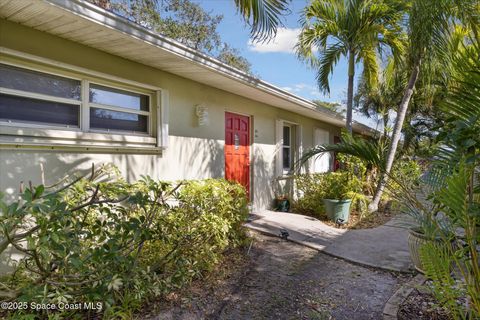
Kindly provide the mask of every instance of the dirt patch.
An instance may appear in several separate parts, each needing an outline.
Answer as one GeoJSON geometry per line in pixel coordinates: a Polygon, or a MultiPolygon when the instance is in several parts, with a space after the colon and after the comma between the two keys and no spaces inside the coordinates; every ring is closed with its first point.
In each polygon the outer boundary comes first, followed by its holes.
{"type": "MultiPolygon", "coordinates": [[[[302,212],[301,214],[307,215],[315,218],[321,221],[327,225],[340,229],[363,229],[374,228],[385,224],[400,212],[391,202],[387,203],[382,203],[379,208],[377,212],[362,215],[359,211],[355,210],[351,211],[348,223],[344,224],[338,224],[334,222],[327,217],[326,213],[318,214],[314,214],[310,212],[302,212]]],[[[296,213],[294,209],[293,213],[296,213]]]]}
{"type": "Polygon", "coordinates": [[[436,299],[429,293],[420,291],[415,289],[407,298],[402,304],[399,309],[398,316],[398,320],[408,320],[412,319],[425,320],[449,320],[453,318],[449,316],[448,311],[438,306],[436,299]]]}
{"type": "Polygon", "coordinates": [[[250,247],[246,247],[233,250],[226,252],[224,260],[203,278],[195,280],[189,287],[176,291],[170,293],[163,299],[152,301],[147,305],[143,309],[135,318],[138,319],[212,319],[221,307],[225,300],[236,291],[248,271],[251,264],[251,256],[247,254],[249,251],[250,247]]]}
{"type": "Polygon", "coordinates": [[[246,258],[233,259],[212,278],[194,284],[191,290],[178,293],[171,301],[158,304],[160,308],[154,319],[381,319],[384,304],[402,283],[408,281],[409,277],[356,265],[324,254],[312,249],[273,237],[252,233],[254,241],[246,258]]]}

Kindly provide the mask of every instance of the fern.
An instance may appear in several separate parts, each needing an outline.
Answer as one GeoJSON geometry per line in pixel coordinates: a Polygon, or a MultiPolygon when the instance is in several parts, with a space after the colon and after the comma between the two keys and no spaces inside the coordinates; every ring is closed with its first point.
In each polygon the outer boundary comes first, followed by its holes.
{"type": "Polygon", "coordinates": [[[432,280],[432,285],[431,289],[434,296],[441,306],[448,310],[454,319],[466,319],[466,311],[463,305],[459,304],[458,301],[462,296],[465,288],[463,282],[456,283],[451,271],[452,262],[453,258],[451,257],[450,252],[446,246],[432,241],[425,244],[420,248],[420,256],[425,275],[432,280]]]}

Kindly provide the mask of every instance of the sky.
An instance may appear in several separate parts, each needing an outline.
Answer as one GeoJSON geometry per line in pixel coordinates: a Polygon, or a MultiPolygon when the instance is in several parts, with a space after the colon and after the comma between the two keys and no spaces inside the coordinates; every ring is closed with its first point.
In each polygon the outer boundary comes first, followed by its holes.
{"type": "MultiPolygon", "coordinates": [[[[292,0],[289,5],[289,14],[282,19],[284,25],[277,30],[277,35],[275,39],[267,43],[255,43],[251,41],[249,27],[238,14],[233,0],[196,0],[202,7],[213,14],[220,14],[224,17],[218,28],[220,34],[223,40],[233,47],[237,48],[244,57],[251,63],[253,74],[262,79],[280,88],[288,91],[307,99],[317,99],[329,102],[346,103],[347,81],[347,64],[344,57],[338,62],[330,79],[330,94],[320,93],[315,76],[315,71],[306,64],[298,59],[293,49],[300,31],[299,14],[309,1],[305,0],[292,0]]],[[[374,126],[376,125],[375,121],[369,120],[357,114],[353,119],[374,126]]],[[[361,66],[357,66],[356,74],[359,74],[361,66]]]]}

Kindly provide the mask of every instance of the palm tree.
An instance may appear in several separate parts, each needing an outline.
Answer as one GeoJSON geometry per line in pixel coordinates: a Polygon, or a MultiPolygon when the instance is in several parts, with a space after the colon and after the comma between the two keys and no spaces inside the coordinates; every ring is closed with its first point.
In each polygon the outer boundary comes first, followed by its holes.
{"type": "Polygon", "coordinates": [[[411,188],[401,183],[396,176],[386,172],[386,158],[387,152],[377,140],[369,141],[360,137],[346,136],[340,144],[318,146],[306,152],[301,158],[299,167],[309,159],[325,152],[338,152],[358,157],[377,168],[395,182],[395,187],[387,184],[391,193],[414,216],[425,216],[437,232],[443,230],[446,216],[453,232],[447,237],[439,237],[445,246],[439,246],[437,242],[423,250],[421,260],[426,262],[426,273],[429,278],[434,279],[433,292],[443,306],[447,308],[454,319],[477,319],[480,315],[480,271],[478,247],[480,220],[480,181],[479,177],[480,160],[480,97],[480,45],[473,33],[462,47],[452,54],[452,68],[444,96],[438,106],[447,120],[436,138],[441,142],[438,148],[429,173],[421,184],[433,198],[432,202],[437,212],[442,212],[443,219],[438,219],[431,213],[432,207],[416,198],[417,187],[411,188]],[[451,287],[458,275],[464,280],[459,285],[461,289],[451,287]],[[468,299],[468,307],[458,303],[461,295],[466,295],[468,299]],[[456,273],[450,273],[453,262],[456,273]]]}
{"type": "Polygon", "coordinates": [[[329,77],[334,67],[342,56],[346,57],[348,61],[348,81],[346,126],[348,131],[352,133],[352,115],[355,68],[356,63],[363,62],[363,77],[370,88],[374,88],[377,82],[379,69],[378,54],[388,48],[396,55],[402,53],[404,48],[403,39],[403,31],[400,25],[406,7],[404,1],[390,0],[313,0],[311,4],[304,9],[301,19],[302,27],[297,46],[297,54],[314,68],[318,69],[316,78],[320,89],[325,92],[330,93],[329,77]],[[318,57],[315,51],[318,50],[318,57]]]}
{"type": "Polygon", "coordinates": [[[381,73],[378,84],[375,88],[371,88],[367,83],[366,79],[361,78],[358,85],[357,92],[354,98],[355,107],[366,116],[369,117],[380,115],[383,121],[383,136],[387,135],[388,124],[389,120],[389,111],[395,109],[399,102],[401,97],[404,85],[404,77],[401,71],[401,66],[403,61],[401,61],[390,56],[385,67],[381,73]]]}
{"type": "Polygon", "coordinates": [[[399,142],[402,134],[402,130],[409,105],[412,96],[422,67],[426,66],[428,71],[428,65],[442,61],[446,62],[450,59],[448,52],[452,26],[459,21],[453,18],[459,14],[455,12],[457,0],[413,0],[411,8],[408,15],[409,19],[408,25],[409,35],[408,57],[409,63],[410,76],[401,101],[398,108],[397,115],[387,156],[386,155],[385,173],[381,175],[377,188],[372,201],[368,208],[370,212],[377,211],[379,203],[385,187],[387,178],[392,168],[399,142]]]}

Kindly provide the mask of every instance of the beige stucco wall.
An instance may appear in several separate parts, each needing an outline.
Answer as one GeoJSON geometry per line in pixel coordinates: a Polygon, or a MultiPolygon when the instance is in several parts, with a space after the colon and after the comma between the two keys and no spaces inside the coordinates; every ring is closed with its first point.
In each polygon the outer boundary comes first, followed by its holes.
{"type": "Polygon", "coordinates": [[[340,130],[336,127],[248,99],[115,56],[41,32],[12,23],[0,20],[0,45],[15,50],[104,73],[130,80],[160,87],[169,91],[170,102],[169,123],[170,146],[160,155],[77,153],[71,152],[0,150],[0,190],[11,196],[17,192],[20,181],[30,181],[40,184],[40,162],[45,166],[46,182],[51,183],[64,176],[66,172],[88,169],[92,163],[114,162],[129,181],[137,179],[142,175],[148,174],[157,179],[167,180],[188,179],[198,179],[224,176],[224,111],[230,111],[252,116],[252,178],[254,209],[261,209],[269,206],[274,196],[276,183],[274,170],[275,140],[275,119],[281,119],[300,124],[302,128],[304,149],[311,147],[313,142],[313,129],[316,127],[330,130],[332,143],[334,134],[338,135],[340,130]],[[208,108],[210,125],[202,127],[196,126],[195,104],[204,103],[208,108]]]}

